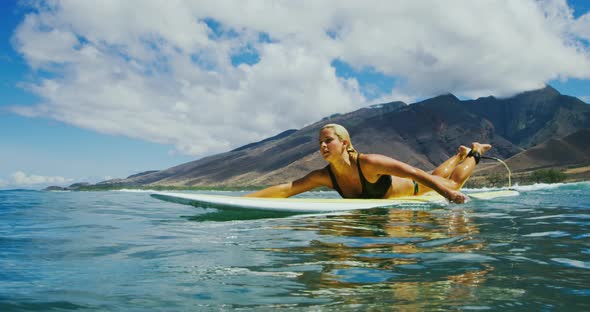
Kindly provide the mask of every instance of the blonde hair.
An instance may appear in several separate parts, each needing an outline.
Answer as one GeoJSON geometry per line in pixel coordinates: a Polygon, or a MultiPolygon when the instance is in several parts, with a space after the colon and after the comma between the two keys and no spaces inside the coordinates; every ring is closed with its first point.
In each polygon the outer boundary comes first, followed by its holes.
{"type": "Polygon", "coordinates": [[[347,130],[342,126],[338,124],[333,123],[331,124],[327,124],[323,126],[320,130],[320,131],[326,129],[331,129],[333,130],[335,135],[342,141],[347,141],[348,143],[347,147],[347,151],[352,158],[356,160],[357,159],[359,154],[357,150],[353,147],[351,139],[349,134],[347,130]]]}

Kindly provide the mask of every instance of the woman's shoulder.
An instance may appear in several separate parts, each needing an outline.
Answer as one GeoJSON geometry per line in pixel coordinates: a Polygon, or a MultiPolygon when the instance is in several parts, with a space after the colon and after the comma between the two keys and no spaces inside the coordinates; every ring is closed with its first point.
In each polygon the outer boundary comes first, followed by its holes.
{"type": "Polygon", "coordinates": [[[360,156],[360,163],[362,167],[363,172],[371,172],[380,174],[387,171],[388,173],[391,168],[399,167],[403,163],[393,158],[385,155],[379,154],[364,154],[360,156]]]}
{"type": "Polygon", "coordinates": [[[379,163],[386,161],[394,160],[394,159],[388,156],[380,154],[359,154],[359,158],[362,163],[372,164],[379,163]]]}

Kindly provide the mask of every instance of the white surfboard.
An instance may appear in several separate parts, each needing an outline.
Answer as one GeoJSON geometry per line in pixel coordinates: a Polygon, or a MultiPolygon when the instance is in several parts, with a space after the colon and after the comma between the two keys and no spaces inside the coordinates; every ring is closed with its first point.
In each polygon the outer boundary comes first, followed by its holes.
{"type": "MultiPolygon", "coordinates": [[[[236,210],[268,211],[298,213],[319,213],[345,211],[358,210],[363,209],[411,206],[436,205],[442,205],[447,203],[446,199],[440,195],[434,192],[419,196],[402,197],[390,199],[333,199],[311,198],[262,198],[244,197],[191,193],[169,192],[158,192],[151,195],[154,197],[163,200],[188,204],[204,208],[214,208],[224,210],[230,209],[236,210]]],[[[472,198],[486,200],[500,197],[517,196],[519,193],[513,190],[502,190],[496,191],[470,193],[466,195],[472,198]]]]}

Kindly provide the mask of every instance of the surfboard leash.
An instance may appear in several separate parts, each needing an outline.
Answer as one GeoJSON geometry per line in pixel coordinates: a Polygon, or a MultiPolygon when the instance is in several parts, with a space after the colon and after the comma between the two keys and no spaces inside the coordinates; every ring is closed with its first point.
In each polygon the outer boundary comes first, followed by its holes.
{"type": "Polygon", "coordinates": [[[511,171],[507,164],[502,160],[498,158],[494,157],[483,156],[479,156],[483,159],[494,160],[499,162],[504,165],[508,172],[508,187],[510,190],[511,186],[511,171]]]}

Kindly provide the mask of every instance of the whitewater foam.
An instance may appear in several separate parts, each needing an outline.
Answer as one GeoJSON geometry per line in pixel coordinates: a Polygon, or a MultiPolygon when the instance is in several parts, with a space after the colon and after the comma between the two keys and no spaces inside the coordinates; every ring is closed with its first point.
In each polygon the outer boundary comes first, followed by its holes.
{"type": "Polygon", "coordinates": [[[514,190],[522,192],[526,192],[544,190],[549,190],[561,188],[566,187],[590,187],[590,181],[583,181],[585,182],[565,183],[537,183],[530,185],[522,185],[515,184],[512,188],[504,187],[494,187],[472,188],[464,188],[460,191],[464,191],[465,193],[474,192],[490,191],[507,190],[514,190]]]}

